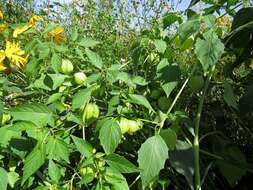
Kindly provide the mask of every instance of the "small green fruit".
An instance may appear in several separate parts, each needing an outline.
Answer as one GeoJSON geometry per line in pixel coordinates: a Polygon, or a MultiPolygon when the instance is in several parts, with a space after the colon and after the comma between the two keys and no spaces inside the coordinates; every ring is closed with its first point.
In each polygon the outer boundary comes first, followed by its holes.
{"type": "Polygon", "coordinates": [[[151,64],[151,63],[155,63],[159,61],[159,57],[158,54],[152,52],[151,54],[150,52],[147,62],[151,64]]]}
{"type": "Polygon", "coordinates": [[[85,111],[84,109],[82,120],[83,118],[83,122],[85,122],[89,124],[95,121],[99,116],[100,110],[99,112],[99,108],[96,104],[92,103],[90,103],[85,107],[85,111]]]}
{"type": "Polygon", "coordinates": [[[141,121],[129,120],[129,128],[128,133],[131,135],[142,128],[142,122],[141,121]]]}
{"type": "Polygon", "coordinates": [[[189,81],[188,84],[191,91],[197,93],[195,92],[199,92],[202,88],[204,84],[204,78],[202,76],[198,75],[194,76],[192,76],[189,81]]]}
{"type": "Polygon", "coordinates": [[[93,174],[94,172],[93,168],[92,168],[88,166],[80,169],[80,173],[83,177],[84,176],[88,174],[93,174]]]}
{"type": "Polygon", "coordinates": [[[73,70],[74,69],[73,66],[72,62],[70,60],[64,59],[62,61],[61,69],[62,73],[66,74],[70,74],[73,70]]]}
{"type": "Polygon", "coordinates": [[[164,96],[163,96],[159,98],[158,101],[158,107],[163,111],[164,111],[168,110],[171,104],[171,100],[164,96]]]}
{"type": "Polygon", "coordinates": [[[1,121],[2,125],[3,125],[10,121],[11,117],[11,116],[12,115],[8,114],[3,113],[2,118],[2,123],[1,121]]]}
{"type": "Polygon", "coordinates": [[[129,130],[129,120],[125,118],[122,117],[121,119],[120,117],[119,124],[121,131],[121,133],[124,134],[128,132],[129,130]]]}
{"type": "Polygon", "coordinates": [[[80,85],[84,84],[87,80],[87,76],[82,72],[79,72],[74,74],[74,79],[76,83],[80,85]]]}
{"type": "Polygon", "coordinates": [[[150,96],[151,98],[156,100],[157,99],[160,97],[161,93],[161,91],[156,89],[154,90],[152,90],[150,96]]]}

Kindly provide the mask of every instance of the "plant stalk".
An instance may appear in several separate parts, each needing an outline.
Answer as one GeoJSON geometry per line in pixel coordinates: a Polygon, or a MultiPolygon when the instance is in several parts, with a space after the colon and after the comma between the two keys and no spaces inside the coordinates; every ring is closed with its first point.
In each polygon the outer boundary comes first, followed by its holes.
{"type": "Polygon", "coordinates": [[[201,190],[201,180],[200,171],[199,154],[199,130],[201,117],[203,106],[204,101],[207,91],[210,81],[212,77],[213,71],[214,73],[215,66],[213,66],[210,72],[208,77],[205,82],[204,89],[203,89],[201,98],[198,106],[196,118],[195,123],[195,129],[194,127],[195,135],[193,145],[194,156],[195,174],[195,190],[201,190]]]}

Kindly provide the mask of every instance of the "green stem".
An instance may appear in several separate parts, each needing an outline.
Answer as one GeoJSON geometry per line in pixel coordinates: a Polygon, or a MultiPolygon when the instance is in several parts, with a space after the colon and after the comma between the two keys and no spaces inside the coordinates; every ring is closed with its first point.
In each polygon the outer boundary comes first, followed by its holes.
{"type": "MultiPolygon", "coordinates": [[[[185,81],[177,94],[169,108],[167,112],[166,113],[167,115],[171,112],[177,101],[181,95],[188,82],[190,78],[194,73],[197,67],[197,64],[195,64],[192,69],[189,76],[188,77],[185,81]]],[[[167,118],[166,118],[162,120],[159,125],[160,125],[159,129],[158,130],[158,134],[159,134],[161,129],[163,128],[164,124],[164,123],[167,118]]]]}
{"type": "Polygon", "coordinates": [[[168,115],[172,110],[177,101],[182,93],[188,82],[190,78],[194,73],[197,67],[197,63],[196,65],[195,63],[192,69],[190,74],[183,84],[179,91],[174,99],[167,112],[168,115]]]}
{"type": "Polygon", "coordinates": [[[207,79],[206,79],[202,95],[198,106],[194,131],[195,129],[195,134],[193,146],[194,155],[195,171],[195,190],[201,190],[201,180],[200,173],[199,156],[199,130],[201,115],[203,107],[203,105],[206,93],[212,76],[213,72],[215,68],[215,66],[213,66],[207,79]]]}

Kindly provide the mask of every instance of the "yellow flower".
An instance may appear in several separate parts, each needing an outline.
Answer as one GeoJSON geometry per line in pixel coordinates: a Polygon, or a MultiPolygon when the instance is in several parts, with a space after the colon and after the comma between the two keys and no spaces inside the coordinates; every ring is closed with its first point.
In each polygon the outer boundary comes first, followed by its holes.
{"type": "Polygon", "coordinates": [[[0,9],[0,19],[3,19],[3,13],[0,9]]]}
{"type": "Polygon", "coordinates": [[[27,25],[23,25],[25,26],[18,27],[14,30],[13,35],[14,38],[17,38],[18,35],[25,32],[26,31],[31,27],[27,25]]]}
{"type": "Polygon", "coordinates": [[[8,25],[6,24],[0,24],[0,33],[3,33],[8,27],[8,25]]]}
{"type": "Polygon", "coordinates": [[[0,71],[3,71],[7,69],[7,68],[4,64],[5,54],[3,50],[0,50],[0,71]]]}
{"type": "Polygon", "coordinates": [[[48,33],[48,38],[54,41],[59,44],[65,40],[64,33],[64,28],[60,26],[58,26],[56,27],[48,33]]]}
{"type": "Polygon", "coordinates": [[[42,17],[35,15],[31,17],[28,24],[30,27],[34,26],[36,23],[37,22],[41,20],[43,20],[42,17]]]}
{"type": "Polygon", "coordinates": [[[219,17],[217,20],[217,22],[218,26],[223,27],[228,27],[228,29],[231,25],[231,22],[229,18],[226,16],[221,16],[223,17],[219,17]]]}
{"type": "Polygon", "coordinates": [[[12,43],[9,41],[7,41],[6,44],[6,48],[4,52],[5,56],[6,57],[7,57],[10,62],[10,63],[12,66],[16,66],[20,68],[22,68],[27,62],[27,60],[28,56],[24,57],[25,56],[25,52],[21,49],[20,48],[19,44],[17,43],[12,43]]]}

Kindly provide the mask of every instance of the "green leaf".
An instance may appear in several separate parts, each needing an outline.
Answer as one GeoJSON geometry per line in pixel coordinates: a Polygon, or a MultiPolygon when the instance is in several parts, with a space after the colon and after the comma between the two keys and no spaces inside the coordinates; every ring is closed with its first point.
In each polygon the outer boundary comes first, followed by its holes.
{"type": "Polygon", "coordinates": [[[182,43],[189,37],[193,34],[194,34],[199,31],[200,27],[200,23],[199,19],[194,19],[183,23],[184,24],[181,24],[178,30],[179,36],[182,43]]]}
{"type": "Polygon", "coordinates": [[[158,39],[154,41],[154,44],[159,53],[162,53],[162,55],[165,51],[167,47],[166,42],[162,40],[158,40],[158,39]]]}
{"type": "Polygon", "coordinates": [[[76,41],[78,37],[78,31],[76,27],[74,27],[71,34],[71,39],[72,41],[76,41]]]}
{"type": "Polygon", "coordinates": [[[175,22],[179,22],[181,24],[183,21],[183,19],[181,15],[175,12],[170,12],[166,13],[166,14],[163,19],[163,27],[166,28],[175,23],[175,22]]]}
{"type": "Polygon", "coordinates": [[[92,156],[93,154],[93,148],[86,140],[73,136],[71,136],[78,151],[84,156],[88,158],[92,156]]]}
{"type": "Polygon", "coordinates": [[[61,177],[61,171],[59,167],[53,160],[49,160],[48,170],[48,174],[50,178],[51,178],[53,182],[58,183],[61,177]]]}
{"type": "Polygon", "coordinates": [[[238,106],[235,94],[234,93],[231,85],[226,81],[225,80],[224,87],[224,93],[223,97],[228,106],[230,106],[234,108],[234,109],[238,109],[238,106]]]}
{"type": "Polygon", "coordinates": [[[37,103],[33,103],[31,104],[27,104],[21,105],[13,109],[11,109],[10,114],[13,116],[13,120],[16,121],[29,121],[33,123],[38,126],[45,126],[48,124],[52,126],[54,126],[54,121],[53,114],[49,108],[43,104],[37,103]]]}
{"type": "Polygon", "coordinates": [[[61,86],[65,79],[66,79],[66,75],[60,74],[48,74],[48,76],[52,79],[53,83],[52,88],[54,90],[60,86],[61,86]]]}
{"type": "Polygon", "coordinates": [[[54,93],[56,94],[52,94],[48,99],[46,104],[50,104],[56,101],[57,101],[61,98],[62,94],[63,93],[54,93]]]}
{"type": "Polygon", "coordinates": [[[158,175],[160,171],[164,166],[165,162],[168,157],[168,148],[161,136],[157,135],[154,136],[149,138],[142,144],[138,154],[138,159],[139,167],[141,170],[141,175],[142,183],[143,187],[146,187],[152,180],[152,179],[158,175]]]}
{"type": "Polygon", "coordinates": [[[19,132],[25,131],[28,130],[35,129],[36,127],[37,126],[33,123],[28,121],[21,121],[14,123],[10,128],[9,126],[8,130],[19,132]]]}
{"type": "Polygon", "coordinates": [[[220,170],[222,175],[224,176],[232,187],[235,187],[240,179],[247,173],[247,163],[246,158],[242,151],[236,146],[226,145],[220,154],[222,154],[222,157],[226,159],[225,161],[221,160],[217,160],[217,162],[216,163],[220,170]],[[238,163],[239,164],[234,164],[234,163],[238,163]]]}
{"type": "Polygon", "coordinates": [[[144,78],[140,76],[133,76],[131,80],[132,80],[133,83],[138,85],[143,86],[147,85],[148,83],[145,78],[144,78]]]}
{"type": "Polygon", "coordinates": [[[100,69],[102,69],[103,65],[103,62],[101,57],[96,53],[87,48],[88,49],[85,49],[86,54],[90,61],[92,65],[100,69]]]}
{"type": "Polygon", "coordinates": [[[50,78],[44,74],[43,73],[40,77],[40,78],[35,81],[34,82],[31,86],[37,88],[46,90],[50,91],[51,90],[52,82],[50,78]],[[48,77],[49,79],[51,81],[48,81],[48,77]]]}
{"type": "Polygon", "coordinates": [[[1,178],[0,183],[0,189],[3,190],[7,190],[8,178],[7,172],[2,168],[0,166],[0,180],[1,178]]]}
{"type": "Polygon", "coordinates": [[[21,133],[20,132],[12,131],[10,130],[12,126],[3,126],[5,127],[0,127],[0,135],[1,133],[0,143],[1,147],[7,147],[9,143],[9,141],[13,138],[17,138],[21,136],[21,133]]]}
{"type": "MultiPolygon", "coordinates": [[[[19,179],[19,174],[15,172],[12,172],[12,171],[8,173],[8,182],[11,188],[14,188],[15,184],[19,179]]],[[[0,178],[2,179],[1,176],[0,178]]]]}
{"type": "Polygon", "coordinates": [[[22,184],[32,175],[44,164],[45,160],[46,153],[45,150],[45,146],[42,142],[41,144],[37,144],[37,145],[29,155],[25,158],[23,170],[22,184]]]}
{"type": "Polygon", "coordinates": [[[170,150],[174,150],[174,149],[176,145],[177,140],[177,136],[176,134],[172,129],[168,128],[169,129],[165,129],[161,130],[160,134],[163,139],[167,145],[169,149],[170,150]]]}
{"type": "Polygon", "coordinates": [[[61,139],[57,137],[50,136],[46,147],[47,149],[46,151],[49,159],[54,159],[59,161],[63,160],[69,163],[69,155],[71,150],[66,142],[61,139]]]}
{"type": "Polygon", "coordinates": [[[154,112],[154,110],[148,101],[144,96],[135,94],[129,94],[128,98],[129,102],[140,105],[142,105],[148,109],[154,112]]]}
{"type": "Polygon", "coordinates": [[[59,73],[60,71],[61,63],[61,59],[57,53],[53,53],[51,60],[51,66],[56,73],[59,73]]]}
{"type": "Polygon", "coordinates": [[[81,42],[78,42],[78,46],[79,45],[86,48],[92,48],[96,46],[98,43],[99,45],[99,42],[90,38],[84,38],[79,41],[81,42]]]}
{"type": "Polygon", "coordinates": [[[104,149],[106,154],[110,154],[114,152],[120,142],[121,138],[121,131],[119,126],[115,119],[107,119],[103,124],[99,132],[99,137],[101,144],[102,145],[104,149]]]}
{"type": "Polygon", "coordinates": [[[76,55],[77,54],[80,58],[81,60],[85,61],[85,60],[82,50],[78,49],[80,48],[75,48],[76,55]]]}
{"type": "Polygon", "coordinates": [[[177,85],[180,78],[180,74],[181,74],[179,66],[175,64],[169,64],[167,60],[168,59],[162,59],[160,63],[157,66],[157,78],[161,81],[161,85],[163,89],[166,94],[167,97],[169,97],[171,93],[175,88],[177,85]]]}
{"type": "Polygon", "coordinates": [[[188,182],[189,186],[193,189],[193,183],[194,165],[194,159],[193,150],[191,145],[185,142],[181,141],[177,141],[176,149],[177,150],[170,152],[170,158],[169,160],[172,166],[176,171],[184,176],[188,182]]]}
{"type": "Polygon", "coordinates": [[[89,101],[91,97],[92,88],[85,88],[87,89],[83,89],[77,92],[74,96],[72,100],[72,109],[74,110],[80,108],[78,109],[83,108],[85,107],[85,106],[89,101]]]}
{"type": "Polygon", "coordinates": [[[113,153],[111,154],[110,154],[105,157],[105,161],[108,163],[111,168],[116,170],[121,173],[128,173],[139,172],[139,169],[133,164],[125,158],[124,157],[114,153],[113,153]]]}
{"type": "MultiPolygon", "coordinates": [[[[110,168],[106,168],[105,176],[104,176],[107,183],[109,183],[111,186],[110,190],[129,190],[129,187],[125,178],[123,175],[110,168]]],[[[104,188],[103,190],[105,190],[104,188]]]]}
{"type": "Polygon", "coordinates": [[[197,39],[195,50],[197,57],[202,65],[204,72],[207,72],[211,66],[215,65],[217,63],[224,51],[224,46],[223,44],[215,33],[211,30],[209,30],[203,34],[204,40],[200,39],[201,38],[197,39]]]}

